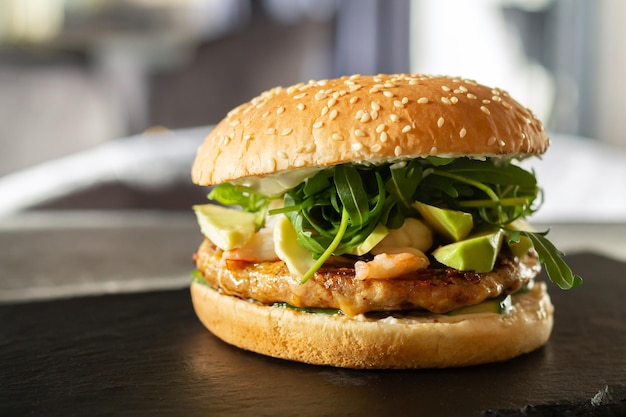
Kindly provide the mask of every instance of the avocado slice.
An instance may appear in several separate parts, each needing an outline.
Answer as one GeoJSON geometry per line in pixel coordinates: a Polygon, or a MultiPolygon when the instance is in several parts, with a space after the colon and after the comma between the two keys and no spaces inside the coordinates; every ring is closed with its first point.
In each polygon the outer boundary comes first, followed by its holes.
{"type": "Polygon", "coordinates": [[[512,302],[510,294],[505,296],[502,296],[485,300],[479,304],[458,308],[447,313],[447,315],[454,316],[464,314],[491,313],[502,314],[508,314],[512,308],[512,302]]]}
{"type": "Polygon", "coordinates": [[[473,227],[473,219],[471,214],[462,211],[440,208],[419,202],[414,202],[413,207],[417,209],[428,225],[443,236],[455,242],[462,240],[469,234],[473,227]]]}
{"type": "Polygon", "coordinates": [[[370,235],[360,244],[355,248],[347,253],[354,255],[361,256],[369,252],[389,234],[389,229],[385,226],[379,223],[374,229],[370,235]]]}
{"type": "Polygon", "coordinates": [[[441,263],[454,269],[465,271],[474,271],[480,273],[488,272],[493,269],[497,256],[500,251],[504,233],[502,230],[496,230],[475,235],[463,240],[439,247],[431,254],[441,263]]]}
{"type": "Polygon", "coordinates": [[[519,242],[515,243],[508,242],[509,249],[510,249],[512,254],[517,257],[521,258],[527,255],[529,250],[533,248],[533,244],[530,238],[526,236],[520,236],[519,242]]]}
{"type": "MultiPolygon", "coordinates": [[[[512,254],[519,258],[524,257],[533,246],[532,240],[528,236],[521,235],[519,242],[515,243],[507,242],[512,254]]],[[[509,227],[516,231],[532,230],[532,228],[522,219],[518,219],[510,224],[509,227]]]]}
{"type": "Polygon", "coordinates": [[[194,205],[193,209],[196,215],[202,234],[222,250],[230,250],[244,245],[250,240],[256,231],[256,214],[220,206],[213,204],[205,204],[203,205],[194,205]]]}

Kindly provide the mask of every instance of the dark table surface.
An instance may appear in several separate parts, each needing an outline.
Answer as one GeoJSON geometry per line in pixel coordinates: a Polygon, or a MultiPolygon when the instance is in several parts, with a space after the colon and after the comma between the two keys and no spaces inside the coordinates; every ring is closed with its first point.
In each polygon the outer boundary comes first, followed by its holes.
{"type": "Polygon", "coordinates": [[[321,416],[331,415],[384,416],[577,415],[625,415],[626,406],[626,264],[593,254],[577,254],[568,256],[569,265],[586,279],[582,287],[565,292],[551,285],[550,289],[556,309],[554,332],[548,344],[540,350],[504,363],[456,369],[405,371],[359,371],[307,365],[269,358],[236,349],[221,342],[204,329],[194,315],[187,289],[80,297],[47,301],[8,303],[0,304],[0,416],[38,415],[53,416],[89,415],[210,416],[230,415],[321,416]]]}

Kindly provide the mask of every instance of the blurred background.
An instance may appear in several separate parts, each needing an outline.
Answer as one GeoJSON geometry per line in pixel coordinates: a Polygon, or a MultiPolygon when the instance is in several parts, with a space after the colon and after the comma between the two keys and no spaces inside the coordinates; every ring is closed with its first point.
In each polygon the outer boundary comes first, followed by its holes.
{"type": "MultiPolygon", "coordinates": [[[[611,159],[626,147],[622,112],[626,105],[626,26],[626,3],[619,0],[472,0],[140,0],[3,0],[0,4],[0,171],[1,213],[44,202],[55,207],[130,207],[187,208],[194,191],[178,186],[181,164],[188,152],[207,131],[206,127],[220,120],[228,110],[272,86],[355,73],[414,72],[459,75],[504,88],[539,115],[551,132],[585,138],[583,145],[604,149],[611,159]],[[158,137],[147,148],[164,145],[162,152],[139,146],[136,135],[158,137]],[[103,157],[103,150],[119,152],[115,164],[103,157]],[[162,199],[162,192],[170,196],[174,184],[179,198],[162,199]],[[163,139],[174,132],[185,139],[163,139]],[[179,141],[178,157],[172,144],[179,141]]],[[[621,209],[610,211],[611,216],[626,215],[621,209]]]]}

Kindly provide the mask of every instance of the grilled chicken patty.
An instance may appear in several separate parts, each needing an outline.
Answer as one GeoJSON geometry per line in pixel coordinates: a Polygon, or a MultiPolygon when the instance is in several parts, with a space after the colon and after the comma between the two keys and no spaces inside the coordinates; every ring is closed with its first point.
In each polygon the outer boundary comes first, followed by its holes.
{"type": "Polygon", "coordinates": [[[300,277],[290,274],[283,261],[257,262],[222,260],[222,251],[205,239],[195,256],[196,266],[204,276],[208,284],[219,289],[224,293],[246,299],[253,299],[265,304],[284,302],[297,307],[336,308],[351,316],[372,311],[383,311],[423,309],[436,313],[443,313],[461,307],[479,303],[486,299],[515,292],[524,286],[539,273],[540,266],[536,256],[527,256],[518,262],[508,258],[500,258],[493,271],[486,273],[463,272],[444,267],[431,267],[413,272],[398,278],[357,280],[353,267],[339,266],[324,266],[304,284],[300,284],[300,277]]]}

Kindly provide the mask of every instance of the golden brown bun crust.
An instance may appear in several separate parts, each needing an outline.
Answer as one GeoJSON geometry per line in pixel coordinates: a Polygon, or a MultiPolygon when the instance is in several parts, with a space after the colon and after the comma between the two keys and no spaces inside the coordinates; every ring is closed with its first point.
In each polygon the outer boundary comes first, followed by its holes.
{"type": "Polygon", "coordinates": [[[298,84],[287,88],[277,87],[232,110],[211,132],[199,149],[192,170],[192,180],[199,185],[211,185],[248,176],[256,176],[303,167],[328,166],[348,162],[369,161],[373,162],[433,155],[448,156],[522,155],[543,153],[549,145],[549,140],[539,120],[504,91],[459,78],[402,74],[398,75],[356,76],[298,84]]]}
{"type": "Polygon", "coordinates": [[[265,306],[222,294],[205,285],[192,282],[191,291],[194,308],[202,323],[218,337],[228,343],[247,350],[275,357],[313,364],[352,368],[387,369],[434,368],[465,366],[506,360],[539,348],[547,342],[553,326],[553,308],[544,283],[536,284],[530,292],[514,297],[512,313],[506,315],[492,314],[478,314],[441,318],[438,323],[433,320],[391,319],[376,320],[353,318],[337,315],[303,313],[291,309],[265,306]]]}

